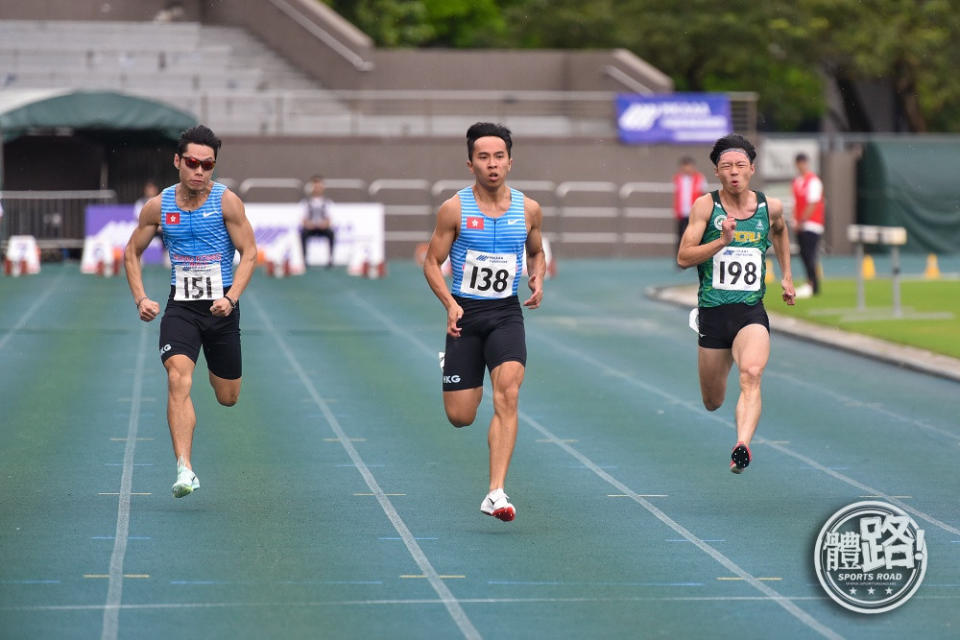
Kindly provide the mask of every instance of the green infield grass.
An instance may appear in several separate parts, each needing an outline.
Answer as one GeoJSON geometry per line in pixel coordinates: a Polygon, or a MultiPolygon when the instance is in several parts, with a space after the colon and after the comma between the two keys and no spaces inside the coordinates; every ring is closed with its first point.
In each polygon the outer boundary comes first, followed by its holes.
{"type": "Polygon", "coordinates": [[[893,306],[893,286],[891,278],[877,278],[865,282],[865,307],[858,310],[856,278],[826,279],[818,296],[797,301],[797,306],[788,307],[779,300],[781,290],[778,281],[768,286],[766,305],[769,310],[816,323],[863,334],[893,342],[925,349],[960,359],[960,280],[952,279],[923,280],[917,279],[905,279],[900,282],[901,316],[895,316],[893,306]]]}

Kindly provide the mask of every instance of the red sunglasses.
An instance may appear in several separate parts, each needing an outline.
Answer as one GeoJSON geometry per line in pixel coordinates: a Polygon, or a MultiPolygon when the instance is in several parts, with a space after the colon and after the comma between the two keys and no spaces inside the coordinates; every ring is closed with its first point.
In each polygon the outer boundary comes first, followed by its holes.
{"type": "Polygon", "coordinates": [[[201,166],[204,171],[212,171],[217,161],[213,160],[201,160],[185,155],[181,157],[186,166],[190,169],[195,169],[201,166]]]}

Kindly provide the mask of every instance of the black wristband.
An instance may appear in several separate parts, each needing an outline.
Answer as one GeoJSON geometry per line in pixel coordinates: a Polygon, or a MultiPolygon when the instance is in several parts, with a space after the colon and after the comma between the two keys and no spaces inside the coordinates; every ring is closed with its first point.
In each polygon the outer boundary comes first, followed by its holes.
{"type": "Polygon", "coordinates": [[[228,300],[231,304],[233,309],[236,309],[238,303],[225,294],[223,297],[228,300]]]}

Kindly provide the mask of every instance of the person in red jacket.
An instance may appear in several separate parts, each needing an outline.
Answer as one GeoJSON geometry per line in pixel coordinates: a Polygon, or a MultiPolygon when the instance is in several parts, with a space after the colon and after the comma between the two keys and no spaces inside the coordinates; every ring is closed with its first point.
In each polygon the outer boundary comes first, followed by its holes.
{"type": "Polygon", "coordinates": [[[674,211],[677,222],[677,245],[675,253],[679,250],[679,243],[687,227],[691,208],[695,200],[706,192],[707,186],[704,175],[697,170],[694,159],[685,155],[679,162],[679,169],[673,178],[674,194],[674,211]]]}
{"type": "Polygon", "coordinates": [[[823,188],[822,181],[809,167],[809,159],[806,154],[800,153],[794,158],[798,174],[792,185],[795,205],[794,210],[795,229],[802,259],[806,272],[808,283],[797,289],[797,297],[807,297],[820,293],[818,248],[825,226],[823,188]]]}

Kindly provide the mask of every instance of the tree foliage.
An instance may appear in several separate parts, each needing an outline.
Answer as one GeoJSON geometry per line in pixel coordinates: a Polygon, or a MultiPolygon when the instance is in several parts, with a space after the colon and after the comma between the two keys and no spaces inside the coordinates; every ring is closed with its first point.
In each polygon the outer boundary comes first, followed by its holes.
{"type": "Polygon", "coordinates": [[[324,0],[383,46],[550,48],[627,48],[672,77],[678,91],[753,91],[758,94],[762,128],[788,130],[815,128],[825,114],[857,130],[874,129],[863,93],[856,88],[869,84],[888,93],[896,117],[912,131],[960,131],[960,76],[952,72],[954,61],[960,59],[960,12],[953,7],[955,0],[776,0],[729,0],[721,4],[710,0],[496,0],[324,0]],[[827,114],[826,87],[838,88],[842,113],[827,114]]]}

